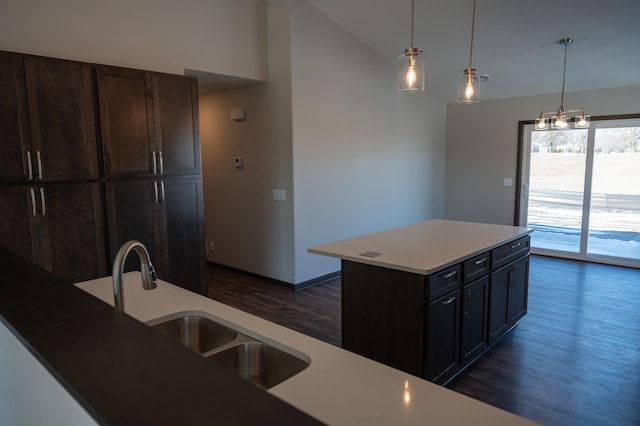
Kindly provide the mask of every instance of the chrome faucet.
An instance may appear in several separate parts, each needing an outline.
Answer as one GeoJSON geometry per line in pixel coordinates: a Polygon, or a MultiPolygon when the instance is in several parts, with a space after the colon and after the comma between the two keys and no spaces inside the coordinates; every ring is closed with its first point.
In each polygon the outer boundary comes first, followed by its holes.
{"type": "Polygon", "coordinates": [[[135,240],[131,240],[122,245],[116,255],[114,260],[112,273],[113,279],[114,304],[116,308],[124,312],[124,295],[122,285],[125,261],[130,251],[134,250],[137,254],[140,260],[141,265],[142,285],[145,290],[151,290],[157,287],[157,278],[155,270],[152,264],[147,250],[141,242],[135,240]]]}

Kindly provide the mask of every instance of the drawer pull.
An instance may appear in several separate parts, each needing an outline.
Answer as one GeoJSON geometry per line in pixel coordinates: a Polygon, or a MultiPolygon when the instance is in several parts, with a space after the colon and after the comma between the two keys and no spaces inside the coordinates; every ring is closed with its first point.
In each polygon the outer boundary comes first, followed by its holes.
{"type": "Polygon", "coordinates": [[[482,264],[482,263],[486,262],[487,258],[485,257],[481,259],[476,261],[475,264],[478,265],[482,264]]]}
{"type": "Polygon", "coordinates": [[[32,162],[31,151],[27,150],[26,152],[27,156],[27,161],[28,175],[28,179],[29,181],[33,180],[33,175],[32,162]]]}
{"type": "Polygon", "coordinates": [[[42,187],[41,186],[40,191],[42,211],[42,216],[46,216],[46,201],[45,197],[44,188],[42,187]]]}
{"type": "Polygon", "coordinates": [[[43,171],[41,154],[39,150],[36,151],[36,155],[38,170],[38,176],[39,180],[42,180],[43,178],[43,171]]]}
{"type": "Polygon", "coordinates": [[[455,270],[447,274],[442,276],[442,278],[450,278],[456,275],[457,271],[455,271],[455,270]]]}
{"type": "Polygon", "coordinates": [[[445,301],[441,301],[441,305],[443,306],[451,304],[456,298],[455,296],[451,296],[445,301]]]}
{"type": "Polygon", "coordinates": [[[152,173],[153,175],[157,175],[157,155],[155,150],[153,150],[152,153],[152,173]]]}
{"type": "Polygon", "coordinates": [[[521,242],[518,242],[518,243],[511,245],[511,249],[514,249],[520,246],[521,244],[521,242]]]}
{"type": "Polygon", "coordinates": [[[35,192],[34,188],[30,188],[29,191],[31,197],[32,215],[35,217],[37,214],[36,203],[35,192]]]}

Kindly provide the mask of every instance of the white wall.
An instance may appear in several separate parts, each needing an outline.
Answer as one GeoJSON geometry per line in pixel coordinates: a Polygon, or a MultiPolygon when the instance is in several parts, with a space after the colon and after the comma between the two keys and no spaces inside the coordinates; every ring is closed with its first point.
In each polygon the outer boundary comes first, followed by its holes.
{"type": "Polygon", "coordinates": [[[0,424],[8,425],[88,426],[97,424],[93,419],[63,387],[53,377],[8,329],[4,324],[0,323],[0,424]]]}
{"type": "Polygon", "coordinates": [[[445,105],[429,93],[413,94],[398,94],[396,86],[396,68],[308,3],[292,1],[292,17],[293,157],[294,179],[296,282],[302,282],[340,269],[338,260],[307,253],[310,246],[444,216],[444,179],[445,105]]]}
{"type": "Polygon", "coordinates": [[[205,206],[205,224],[207,240],[215,242],[215,251],[208,253],[208,260],[290,283],[294,283],[292,179],[291,81],[289,13],[287,1],[270,1],[268,8],[269,74],[271,80],[267,83],[209,94],[200,96],[200,118],[203,153],[203,179],[205,206]],[[230,121],[230,108],[242,108],[247,110],[247,121],[238,123],[230,121]],[[288,200],[284,202],[272,200],[273,188],[286,190],[288,200]],[[241,170],[234,167],[233,157],[243,157],[244,166],[241,170]]]}
{"type": "MultiPolygon", "coordinates": [[[[515,187],[504,187],[503,178],[511,178],[516,183],[518,137],[518,121],[534,120],[541,110],[553,110],[559,106],[559,94],[546,95],[483,101],[475,105],[450,104],[447,108],[446,163],[446,193],[445,218],[451,219],[510,225],[514,223],[515,187]]],[[[582,107],[591,116],[640,113],[640,86],[636,86],[566,93],[564,105],[568,108],[582,107]]]]}
{"type": "Polygon", "coordinates": [[[313,245],[408,224],[444,215],[444,155],[446,105],[429,94],[401,95],[396,92],[396,68],[306,2],[283,0],[269,0],[268,5],[269,67],[270,79],[268,83],[201,96],[200,116],[203,159],[207,239],[215,242],[216,250],[208,254],[209,260],[290,283],[299,283],[340,270],[339,263],[333,259],[307,253],[307,248],[313,245]],[[230,122],[229,108],[247,108],[248,118],[244,123],[230,122]],[[285,189],[287,201],[272,200],[272,189],[285,189]],[[234,156],[243,156],[245,169],[238,170],[233,167],[234,156]]]}
{"type": "Polygon", "coordinates": [[[134,0],[1,0],[0,5],[0,49],[25,53],[179,74],[183,74],[185,68],[258,80],[267,80],[265,27],[265,0],[134,0]]]}

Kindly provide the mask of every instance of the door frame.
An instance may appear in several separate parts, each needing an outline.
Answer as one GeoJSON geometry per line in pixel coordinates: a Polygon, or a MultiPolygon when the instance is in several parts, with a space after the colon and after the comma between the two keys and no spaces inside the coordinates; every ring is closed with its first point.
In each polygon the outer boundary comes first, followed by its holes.
{"type": "MultiPolygon", "coordinates": [[[[556,250],[531,248],[532,254],[537,254],[591,262],[639,268],[640,262],[635,260],[602,255],[587,255],[586,249],[588,228],[591,197],[586,197],[583,201],[583,213],[581,231],[580,253],[574,253],[556,250]]],[[[514,226],[527,226],[523,221],[523,195],[528,196],[528,187],[529,177],[528,156],[525,150],[525,139],[527,135],[526,126],[535,124],[534,120],[518,121],[518,139],[516,173],[516,182],[514,207],[514,226]],[[528,161],[525,169],[525,161],[528,161]]],[[[595,132],[589,132],[589,138],[587,154],[587,160],[585,193],[591,194],[591,188],[592,180],[594,147],[593,140],[595,132]]],[[[640,114],[622,114],[624,115],[591,116],[591,123],[606,121],[640,119],[640,114]]]]}

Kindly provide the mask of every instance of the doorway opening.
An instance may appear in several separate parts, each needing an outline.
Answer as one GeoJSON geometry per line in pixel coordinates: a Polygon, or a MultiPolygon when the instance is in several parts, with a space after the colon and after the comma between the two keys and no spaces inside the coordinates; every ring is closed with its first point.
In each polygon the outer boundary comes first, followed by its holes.
{"type": "Polygon", "coordinates": [[[532,122],[520,122],[519,159],[519,184],[517,188],[516,224],[534,229],[531,239],[532,253],[640,268],[640,116],[592,118],[590,128],[543,131],[535,131],[532,122]]]}

